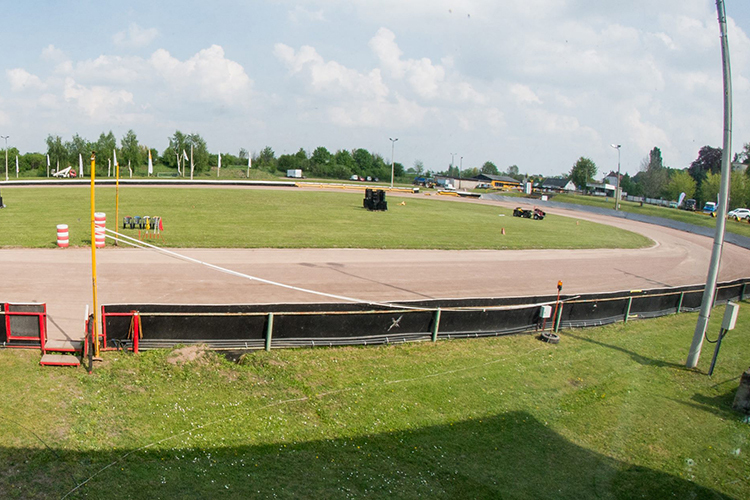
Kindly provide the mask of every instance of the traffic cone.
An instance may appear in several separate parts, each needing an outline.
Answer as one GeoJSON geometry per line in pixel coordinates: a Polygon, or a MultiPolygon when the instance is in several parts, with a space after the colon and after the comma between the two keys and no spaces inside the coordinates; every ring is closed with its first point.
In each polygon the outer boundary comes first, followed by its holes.
{"type": "Polygon", "coordinates": [[[505,227],[501,228],[501,235],[505,235],[506,233],[504,228],[505,227]]]}

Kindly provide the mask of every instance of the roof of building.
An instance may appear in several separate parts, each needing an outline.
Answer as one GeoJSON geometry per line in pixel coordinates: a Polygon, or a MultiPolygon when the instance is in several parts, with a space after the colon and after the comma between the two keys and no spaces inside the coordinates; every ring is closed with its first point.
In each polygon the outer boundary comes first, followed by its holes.
{"type": "Polygon", "coordinates": [[[543,187],[551,187],[564,188],[571,180],[564,178],[546,178],[539,184],[543,187]]]}
{"type": "Polygon", "coordinates": [[[495,181],[502,182],[510,184],[521,184],[521,182],[511,177],[507,176],[501,176],[490,174],[481,173],[473,179],[481,181],[495,181]]]}

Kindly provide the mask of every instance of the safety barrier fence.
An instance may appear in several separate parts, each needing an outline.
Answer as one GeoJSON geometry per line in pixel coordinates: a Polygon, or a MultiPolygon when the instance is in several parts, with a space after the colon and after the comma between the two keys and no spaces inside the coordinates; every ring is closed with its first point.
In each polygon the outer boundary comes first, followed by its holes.
{"type": "Polygon", "coordinates": [[[0,339],[3,347],[30,348],[42,349],[46,339],[46,304],[32,303],[0,303],[0,339]]]}
{"type": "MultiPolygon", "coordinates": [[[[426,300],[399,303],[403,308],[390,308],[378,305],[342,303],[232,305],[111,304],[102,306],[102,341],[105,349],[125,348],[139,350],[170,347],[175,345],[204,344],[216,349],[263,349],[295,347],[370,345],[437,340],[441,339],[496,336],[549,329],[554,330],[602,325],[639,318],[649,318],[700,309],[704,285],[569,296],[561,296],[558,304],[556,296],[426,300]],[[550,305],[555,317],[542,318],[542,305],[550,305]]],[[[750,278],[719,284],[715,303],[746,298],[750,278]]]]}

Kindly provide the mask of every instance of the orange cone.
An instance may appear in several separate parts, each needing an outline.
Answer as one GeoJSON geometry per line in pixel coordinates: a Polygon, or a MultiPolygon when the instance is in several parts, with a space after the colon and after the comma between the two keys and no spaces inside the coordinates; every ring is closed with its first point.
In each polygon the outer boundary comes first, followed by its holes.
{"type": "Polygon", "coordinates": [[[501,235],[505,235],[506,233],[504,228],[505,227],[501,228],[501,235]]]}

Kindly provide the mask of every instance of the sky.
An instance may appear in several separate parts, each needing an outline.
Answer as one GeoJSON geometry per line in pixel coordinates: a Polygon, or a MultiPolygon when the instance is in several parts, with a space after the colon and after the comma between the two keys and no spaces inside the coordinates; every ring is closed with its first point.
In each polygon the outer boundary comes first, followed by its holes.
{"type": "MultiPolygon", "coordinates": [[[[452,163],[467,169],[491,160],[501,171],[514,164],[527,174],[563,175],[582,155],[595,161],[601,176],[617,168],[618,154],[610,145],[620,144],[622,171],[635,175],[652,147],[660,147],[665,166],[687,168],[702,146],[723,147],[723,93],[720,38],[715,1],[709,0],[377,0],[130,1],[90,0],[72,2],[29,0],[4,6],[0,76],[0,135],[9,135],[8,145],[23,152],[44,152],[47,135],[59,135],[66,142],[76,133],[94,142],[102,132],[113,131],[118,140],[133,128],[141,144],[164,151],[173,132],[200,133],[211,151],[238,154],[240,147],[256,154],[268,145],[279,155],[324,146],[329,150],[365,148],[391,161],[392,139],[396,137],[394,158],[408,168],[420,160],[428,170],[443,171],[452,163]]],[[[732,152],[740,152],[750,135],[750,1],[726,0],[734,105],[732,152]]]]}

